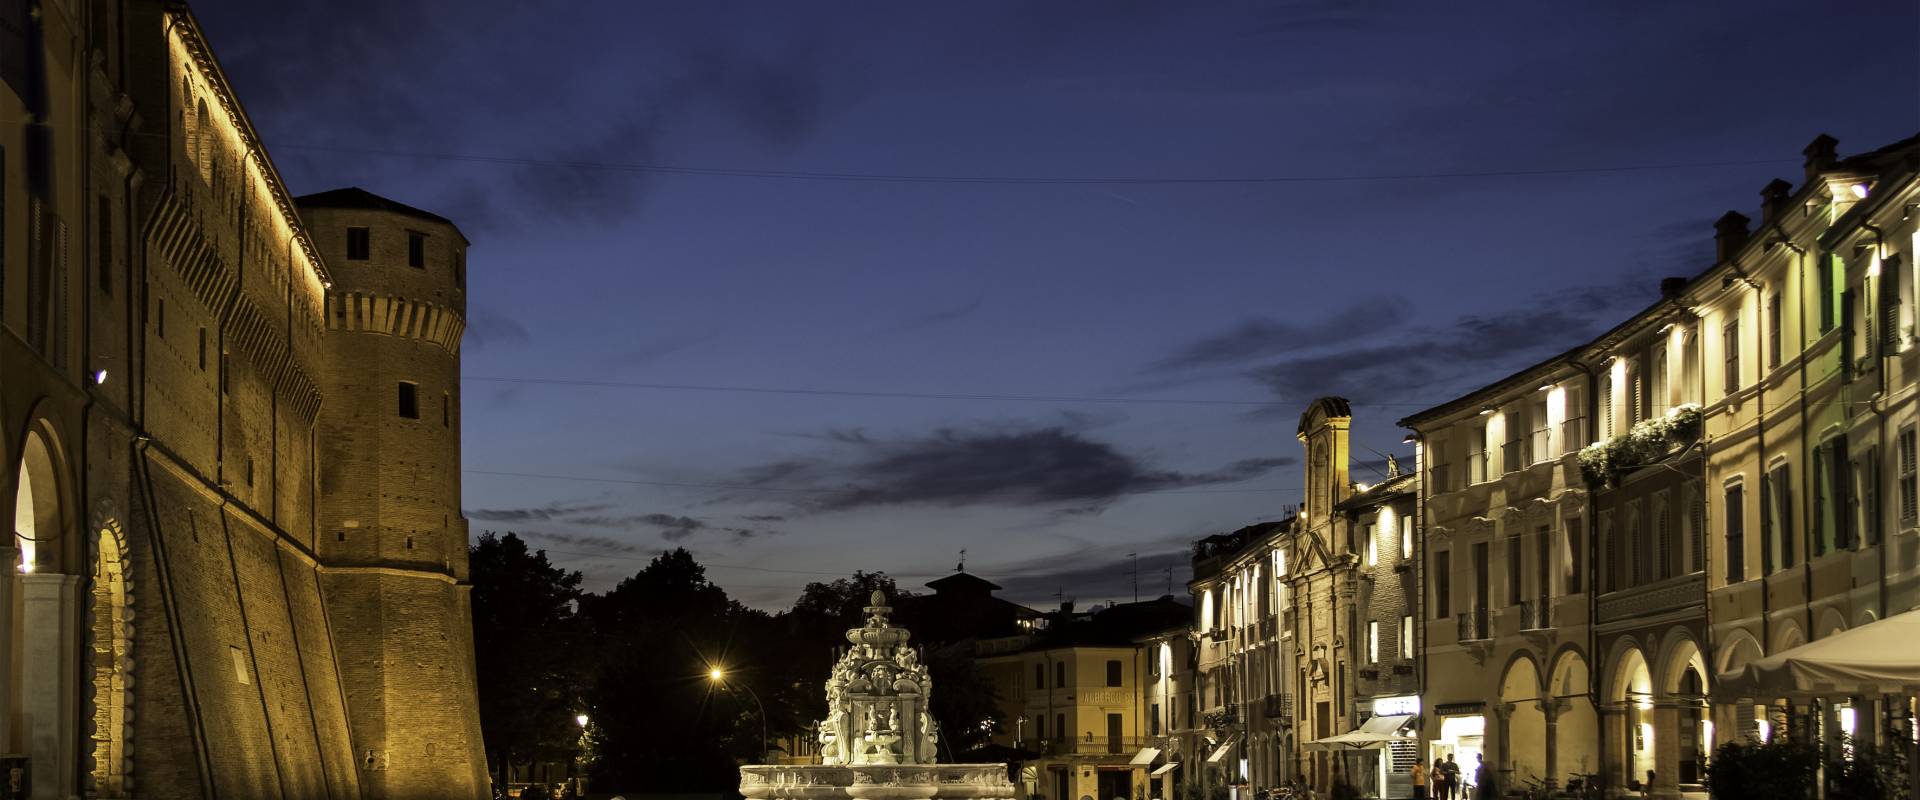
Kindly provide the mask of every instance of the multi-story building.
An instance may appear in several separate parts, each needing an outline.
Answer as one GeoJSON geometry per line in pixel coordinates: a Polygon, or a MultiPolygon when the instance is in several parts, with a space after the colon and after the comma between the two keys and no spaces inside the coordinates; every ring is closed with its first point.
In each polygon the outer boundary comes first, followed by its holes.
{"type": "Polygon", "coordinates": [[[1184,779],[1205,793],[1212,787],[1272,787],[1297,775],[1292,697],[1294,653],[1291,607],[1287,597],[1285,536],[1294,529],[1294,516],[1202,539],[1194,545],[1193,579],[1189,587],[1194,599],[1195,690],[1205,754],[1184,779]]]}
{"type": "Polygon", "coordinates": [[[0,712],[0,750],[31,786],[30,797],[475,797],[487,793],[475,699],[458,476],[458,344],[464,305],[464,241],[450,222],[361,193],[351,209],[320,196],[302,207],[288,193],[190,11],[179,2],[51,0],[0,7],[0,432],[0,519],[13,533],[0,546],[0,712]]]}
{"type": "Polygon", "coordinates": [[[1153,747],[1161,751],[1159,761],[1148,774],[1147,797],[1157,800],[1174,800],[1185,795],[1186,780],[1209,753],[1204,748],[1195,686],[1196,650],[1190,620],[1181,620],[1176,624],[1141,637],[1138,642],[1144,649],[1147,672],[1143,688],[1147,722],[1147,735],[1153,747]]]}
{"type": "Polygon", "coordinates": [[[1616,393],[1574,350],[1400,421],[1411,429],[1424,479],[1414,542],[1423,676],[1420,737],[1426,744],[1425,761],[1452,756],[1469,777],[1481,759],[1512,780],[1533,777],[1555,781],[1594,770],[1597,711],[1590,692],[1591,546],[1589,496],[1576,454],[1593,439],[1595,425],[1604,433],[1616,417],[1600,415],[1616,393]]]}
{"type": "Polygon", "coordinates": [[[1909,714],[1913,698],[1840,697],[1794,704],[1769,698],[1712,698],[1714,678],[1765,656],[1920,605],[1920,545],[1914,545],[1914,374],[1913,308],[1917,138],[1842,161],[1824,135],[1806,148],[1805,183],[1765,186],[1758,236],[1745,216],[1730,211],[1715,224],[1715,263],[1697,277],[1664,280],[1659,301],[1589,343],[1404,421],[1420,441],[1427,480],[1422,559],[1429,642],[1425,648],[1430,752],[1483,754],[1507,778],[1586,779],[1666,798],[1699,791],[1715,743],[1783,730],[1823,739],[1836,755],[1843,735],[1870,740],[1909,714]]]}
{"type": "Polygon", "coordinates": [[[1149,777],[1164,753],[1158,736],[1151,733],[1153,708],[1149,693],[1160,652],[1146,645],[1153,637],[1183,623],[1191,615],[1187,606],[1167,596],[1155,600],[1113,605],[1077,619],[1068,607],[1042,631],[976,642],[976,664],[995,688],[1005,718],[1015,724],[995,734],[994,743],[1031,752],[1038,755],[1022,765],[1022,778],[1033,793],[1050,800],[1074,800],[1081,797],[1146,799],[1149,777]]]}
{"type": "MultiPolygon", "coordinates": [[[[1706,512],[1711,530],[1706,549],[1711,674],[1737,671],[1753,661],[1920,606],[1920,487],[1916,487],[1916,376],[1920,374],[1920,345],[1915,336],[1916,261],[1920,259],[1920,177],[1915,176],[1920,136],[1842,160],[1831,137],[1820,136],[1805,149],[1804,176],[1797,189],[1784,180],[1766,185],[1756,235],[1727,241],[1717,265],[1687,285],[1679,300],[1698,316],[1703,331],[1701,393],[1704,415],[1706,512]]],[[[1722,698],[1708,719],[1715,741],[1781,732],[1810,737],[1819,729],[1835,751],[1840,732],[1870,743],[1909,714],[1914,698],[1842,697],[1793,704],[1770,698],[1722,698]]],[[[1655,750],[1656,772],[1676,759],[1663,745],[1655,750]]]]}
{"type": "Polygon", "coordinates": [[[1352,714],[1358,730],[1392,739],[1382,746],[1343,756],[1336,763],[1348,771],[1348,780],[1365,795],[1386,798],[1412,797],[1410,769],[1421,754],[1409,729],[1420,711],[1417,655],[1420,643],[1417,608],[1419,590],[1414,571],[1418,492],[1418,472],[1400,472],[1397,462],[1389,457],[1385,477],[1377,484],[1356,483],[1352,494],[1335,507],[1337,526],[1347,529],[1342,536],[1357,551],[1350,629],[1344,633],[1353,644],[1352,714]]]}

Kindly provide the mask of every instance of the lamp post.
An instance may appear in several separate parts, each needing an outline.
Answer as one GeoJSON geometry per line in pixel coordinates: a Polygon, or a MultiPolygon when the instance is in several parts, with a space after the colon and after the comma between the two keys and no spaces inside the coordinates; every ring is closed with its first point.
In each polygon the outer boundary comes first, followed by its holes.
{"type": "Polygon", "coordinates": [[[587,727],[589,720],[588,714],[581,713],[576,715],[575,720],[580,728],[579,742],[573,762],[573,793],[575,797],[583,796],[580,763],[586,745],[587,727]]]}
{"type": "MultiPolygon", "coordinates": [[[[762,731],[762,747],[761,752],[762,760],[766,758],[769,751],[767,731],[767,715],[763,704],[756,694],[746,684],[737,684],[738,688],[744,690],[754,702],[759,713],[762,731]]],[[[726,683],[726,670],[718,665],[710,668],[708,675],[711,682],[730,691],[737,685],[726,683]]]]}

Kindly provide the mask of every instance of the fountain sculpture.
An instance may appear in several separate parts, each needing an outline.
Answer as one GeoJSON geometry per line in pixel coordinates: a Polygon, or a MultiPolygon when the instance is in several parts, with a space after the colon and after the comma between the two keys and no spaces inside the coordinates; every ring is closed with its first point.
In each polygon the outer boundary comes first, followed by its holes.
{"type": "Polygon", "coordinates": [[[1016,791],[1005,764],[937,764],[938,728],[928,712],[931,682],[918,650],[907,643],[911,633],[890,623],[885,594],[875,590],[870,599],[865,626],[847,631],[848,648],[841,654],[826,684],[828,716],[816,725],[822,763],[801,765],[750,765],[741,767],[740,791],[747,800],[931,800],[935,798],[962,798],[966,800],[1013,800],[1016,791]]]}

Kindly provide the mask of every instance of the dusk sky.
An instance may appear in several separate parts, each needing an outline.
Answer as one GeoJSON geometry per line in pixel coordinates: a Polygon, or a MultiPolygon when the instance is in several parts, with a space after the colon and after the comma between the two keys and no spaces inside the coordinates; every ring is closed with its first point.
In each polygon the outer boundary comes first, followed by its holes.
{"type": "Polygon", "coordinates": [[[1730,208],[1758,217],[1759,188],[1777,176],[1799,183],[1801,147],[1824,131],[1853,154],[1920,132],[1920,5],[1908,0],[1833,3],[973,2],[267,3],[206,0],[193,7],[294,193],[353,185],[454,218],[471,240],[469,328],[463,349],[465,506],[474,532],[515,530],[601,591],[670,546],[688,546],[732,595],[763,608],[787,606],[806,582],[882,569],[915,589],[959,560],[1030,604],[1131,598],[1133,552],[1143,598],[1183,589],[1191,540],[1281,515],[1300,498],[1296,417],[1319,394],[1353,399],[1357,457],[1408,453],[1393,422],[1590,337],[1652,301],[1660,276],[1697,274],[1710,264],[1712,221],[1730,208]]]}

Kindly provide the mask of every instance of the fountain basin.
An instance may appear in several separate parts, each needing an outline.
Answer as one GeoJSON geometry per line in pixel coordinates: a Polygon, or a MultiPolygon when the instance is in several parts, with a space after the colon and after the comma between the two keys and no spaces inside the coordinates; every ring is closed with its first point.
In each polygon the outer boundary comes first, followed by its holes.
{"type": "Polygon", "coordinates": [[[940,797],[961,800],[1017,800],[1017,790],[1007,776],[1006,764],[870,764],[862,765],[751,765],[741,767],[740,793],[749,800],[933,800],[940,797]]]}

